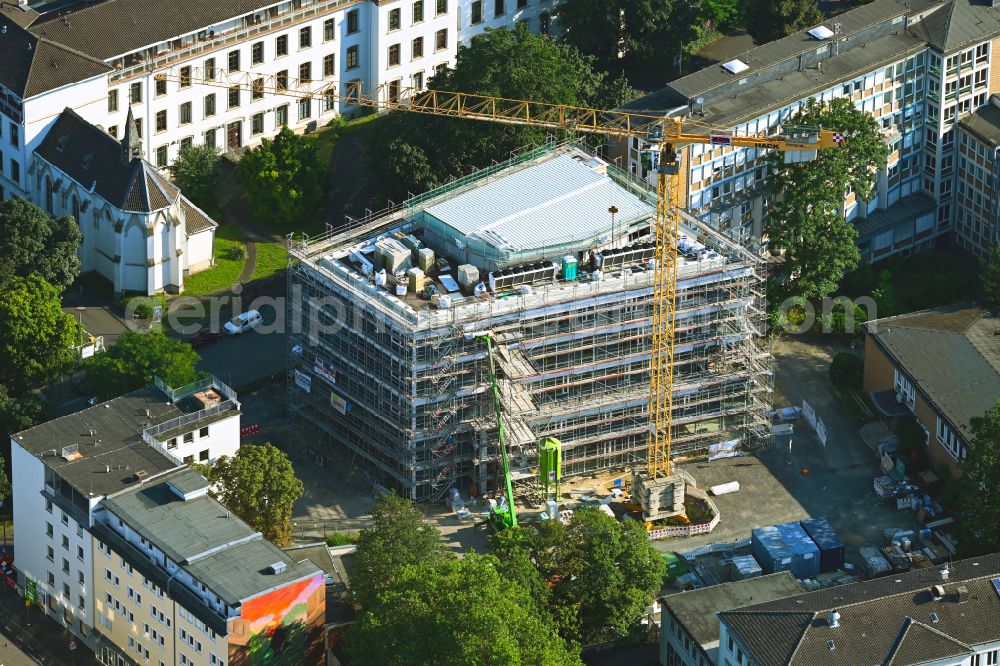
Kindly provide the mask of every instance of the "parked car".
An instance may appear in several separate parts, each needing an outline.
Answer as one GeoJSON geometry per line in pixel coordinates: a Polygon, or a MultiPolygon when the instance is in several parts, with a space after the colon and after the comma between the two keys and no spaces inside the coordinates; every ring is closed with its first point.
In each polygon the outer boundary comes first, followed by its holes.
{"type": "Polygon", "coordinates": [[[197,349],[213,343],[223,338],[224,334],[220,331],[214,331],[210,329],[202,329],[192,336],[188,341],[192,346],[192,347],[197,349]]]}
{"type": "Polygon", "coordinates": [[[256,327],[262,322],[262,318],[258,310],[250,310],[240,314],[226,323],[224,327],[226,334],[231,335],[235,335],[243,333],[256,327]]]}

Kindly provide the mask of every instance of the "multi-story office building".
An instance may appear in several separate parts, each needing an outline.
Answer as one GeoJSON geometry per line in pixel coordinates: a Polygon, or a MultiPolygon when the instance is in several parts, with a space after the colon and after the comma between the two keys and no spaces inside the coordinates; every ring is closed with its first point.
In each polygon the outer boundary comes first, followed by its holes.
{"type": "MultiPolygon", "coordinates": [[[[753,49],[728,62],[706,68],[673,81],[664,89],[627,105],[631,108],[685,116],[696,122],[739,135],[765,135],[788,123],[806,100],[846,98],[878,121],[890,150],[889,161],[878,170],[876,197],[862,202],[852,191],[846,194],[842,213],[857,224],[859,246],[866,261],[929,247],[938,237],[956,231],[960,239],[965,231],[957,187],[967,156],[960,146],[958,125],[988,105],[990,94],[1000,90],[1000,9],[991,3],[966,0],[931,2],[876,0],[811,28],[753,49]]],[[[690,144],[681,150],[683,201],[689,210],[714,226],[740,239],[761,239],[768,209],[763,185],[767,150],[690,144]]],[[[635,175],[653,177],[643,169],[640,142],[631,141],[622,155],[635,175]]],[[[981,124],[997,127],[990,119],[981,119],[981,124]]]]}
{"type": "Polygon", "coordinates": [[[956,234],[959,244],[984,258],[1000,241],[1000,94],[992,94],[991,103],[962,118],[959,123],[956,199],[956,234]]]}
{"type": "Polygon", "coordinates": [[[234,455],[239,447],[240,404],[233,390],[213,377],[179,389],[172,389],[158,380],[155,385],[12,435],[11,448],[13,513],[17,530],[14,539],[19,588],[35,597],[42,608],[89,645],[93,645],[95,621],[93,530],[104,499],[143,486],[146,482],[194,461],[211,462],[223,455],[234,455]]]}

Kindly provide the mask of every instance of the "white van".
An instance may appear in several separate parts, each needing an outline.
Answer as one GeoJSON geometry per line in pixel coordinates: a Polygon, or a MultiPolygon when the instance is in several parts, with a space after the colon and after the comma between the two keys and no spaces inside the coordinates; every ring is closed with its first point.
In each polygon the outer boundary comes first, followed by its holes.
{"type": "Polygon", "coordinates": [[[254,328],[262,322],[261,314],[256,310],[250,310],[235,317],[224,325],[224,329],[227,335],[237,335],[254,328]]]}

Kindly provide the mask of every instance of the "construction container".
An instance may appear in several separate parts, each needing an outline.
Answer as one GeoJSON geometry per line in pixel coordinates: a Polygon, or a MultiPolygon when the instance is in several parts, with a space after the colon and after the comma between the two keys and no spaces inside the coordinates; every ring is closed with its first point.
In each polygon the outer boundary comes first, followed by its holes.
{"type": "Polygon", "coordinates": [[[800,521],[801,526],[820,550],[820,571],[824,573],[836,571],[843,567],[845,559],[845,546],[826,519],[821,516],[800,521]]]}
{"type": "Polygon", "coordinates": [[[546,437],[539,442],[539,468],[540,482],[547,494],[558,493],[561,476],[561,444],[559,440],[553,437],[546,437]]]}
{"type": "Polygon", "coordinates": [[[815,576],[819,571],[819,549],[797,522],[782,525],[753,529],[750,548],[765,573],[774,573],[782,571],[789,571],[797,578],[806,578],[815,576]]]}
{"type": "Polygon", "coordinates": [[[479,270],[476,266],[469,264],[458,265],[456,272],[456,277],[457,281],[464,291],[470,291],[480,280],[479,270]]]}
{"type": "Polygon", "coordinates": [[[667,583],[677,578],[690,572],[687,562],[674,552],[665,552],[660,554],[666,564],[666,572],[665,579],[667,583]]]}
{"type": "Polygon", "coordinates": [[[741,555],[733,557],[730,563],[731,573],[733,580],[744,580],[762,575],[762,568],[752,555],[741,555]]]}
{"type": "Polygon", "coordinates": [[[430,275],[435,263],[435,254],[433,249],[424,247],[418,250],[417,255],[418,266],[426,275],[430,275]]]}
{"type": "Polygon", "coordinates": [[[563,258],[562,267],[562,276],[564,280],[571,281],[575,280],[577,276],[578,264],[577,260],[573,255],[568,255],[563,258]]]}
{"type": "Polygon", "coordinates": [[[394,239],[387,238],[376,242],[376,247],[381,258],[382,264],[389,272],[394,274],[405,270],[409,268],[411,260],[411,251],[404,245],[400,242],[394,239]]]}

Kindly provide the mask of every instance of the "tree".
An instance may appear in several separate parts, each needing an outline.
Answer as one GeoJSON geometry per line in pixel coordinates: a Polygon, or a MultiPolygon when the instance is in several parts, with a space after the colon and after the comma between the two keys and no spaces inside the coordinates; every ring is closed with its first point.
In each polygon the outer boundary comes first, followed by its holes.
{"type": "Polygon", "coordinates": [[[60,290],[39,276],[12,278],[0,293],[0,355],[4,359],[0,366],[0,382],[17,391],[23,390],[32,382],[49,379],[72,362],[76,356],[75,347],[80,344],[81,328],[72,316],[62,311],[59,296],[60,290]]]}
{"type": "Polygon", "coordinates": [[[981,275],[984,297],[987,303],[995,308],[1000,308],[1000,245],[996,245],[991,250],[987,258],[983,263],[981,275]]]}
{"type": "Polygon", "coordinates": [[[500,575],[497,557],[470,552],[462,558],[433,559],[405,567],[396,574],[390,586],[379,594],[368,609],[349,630],[345,647],[355,663],[417,666],[431,662],[443,666],[464,666],[468,664],[518,666],[576,666],[582,664],[576,647],[566,645],[553,630],[550,619],[538,611],[524,588],[500,575]]]}
{"type": "Polygon", "coordinates": [[[205,144],[182,148],[175,162],[169,167],[172,179],[186,197],[197,206],[210,215],[215,216],[219,211],[216,195],[219,184],[219,151],[213,146],[205,144]]]}
{"type": "Polygon", "coordinates": [[[129,331],[119,336],[115,344],[106,351],[89,359],[86,365],[87,379],[94,392],[103,400],[126,394],[152,384],[155,377],[159,377],[171,387],[181,387],[199,379],[203,375],[195,368],[200,359],[189,343],[178,340],[159,332],[145,333],[129,331]]]}
{"type": "Polygon", "coordinates": [[[874,197],[876,168],[887,160],[888,149],[881,137],[874,119],[855,108],[851,100],[840,98],[827,104],[811,98],[788,124],[842,131],[846,138],[846,148],[819,151],[816,159],[806,163],[784,164],[780,152],[770,156],[767,188],[774,202],[766,230],[769,248],[773,254],[783,253],[783,262],[773,271],[769,287],[769,298],[775,306],[790,296],[812,299],[825,297],[836,289],[846,272],[857,266],[860,256],[855,243],[857,230],[840,213],[845,192],[852,189],[860,203],[874,197]]]}
{"type": "Polygon", "coordinates": [[[0,290],[13,277],[38,276],[62,291],[78,277],[80,269],[78,253],[82,235],[76,221],[70,216],[54,219],[43,210],[26,199],[13,198],[0,202],[0,229],[4,230],[0,238],[0,290]]]}
{"type": "Polygon", "coordinates": [[[329,166],[321,158],[313,140],[309,137],[298,135],[285,127],[272,139],[263,139],[260,145],[246,152],[237,165],[235,175],[242,187],[248,202],[255,216],[262,220],[286,224],[300,221],[315,213],[323,201],[329,166]]]}
{"type": "MultiPolygon", "coordinates": [[[[10,493],[10,437],[14,434],[32,427],[41,422],[44,409],[44,403],[33,394],[26,394],[19,397],[13,396],[6,387],[0,385],[0,502],[4,502],[10,493]]],[[[9,513],[9,507],[5,507],[3,513],[9,513]]]]}
{"type": "Polygon", "coordinates": [[[597,66],[605,70],[610,70],[620,67],[619,55],[623,47],[622,38],[624,27],[621,16],[624,0],[575,0],[559,6],[559,22],[562,29],[562,39],[585,55],[593,57],[597,66]]]}
{"type": "Polygon", "coordinates": [[[803,29],[817,25],[824,20],[815,0],[746,0],[745,17],[745,27],[756,43],[761,44],[781,38],[803,29]]]}
{"type": "Polygon", "coordinates": [[[291,462],[281,450],[268,443],[261,445],[243,444],[234,457],[222,456],[211,468],[209,478],[214,488],[212,494],[228,509],[259,531],[269,540],[280,546],[289,546],[292,540],[291,521],[294,503],[304,494],[304,486],[296,476],[291,462]]]}
{"type": "MultiPolygon", "coordinates": [[[[372,135],[369,146],[372,153],[385,156],[372,164],[385,197],[398,201],[407,196],[447,182],[449,175],[459,175],[475,171],[526,147],[543,143],[551,132],[544,129],[507,124],[399,113],[390,115],[372,135]]],[[[519,27],[514,30],[489,30],[473,38],[468,46],[460,47],[454,69],[446,70],[432,79],[429,86],[439,89],[571,105],[600,104],[599,96],[605,91],[620,93],[620,87],[602,86],[606,76],[593,70],[592,59],[581,55],[575,48],[519,27]]]]}
{"type": "Polygon", "coordinates": [[[963,556],[969,556],[993,552],[1000,550],[1000,399],[981,417],[971,418],[969,426],[972,436],[969,442],[967,457],[958,464],[963,474],[955,483],[958,487],[953,495],[958,503],[957,512],[960,518],[960,546],[963,556]]]}
{"type": "Polygon", "coordinates": [[[372,527],[362,530],[356,543],[357,548],[350,571],[351,589],[357,603],[363,608],[369,608],[374,605],[379,594],[389,589],[395,578],[405,567],[439,559],[444,556],[440,532],[432,526],[423,522],[421,514],[412,502],[392,494],[383,494],[376,499],[372,512],[373,523],[372,527]]]}
{"type": "Polygon", "coordinates": [[[836,386],[857,390],[861,389],[863,380],[864,364],[863,360],[854,354],[847,352],[839,352],[833,358],[829,370],[829,377],[836,386]]]}

